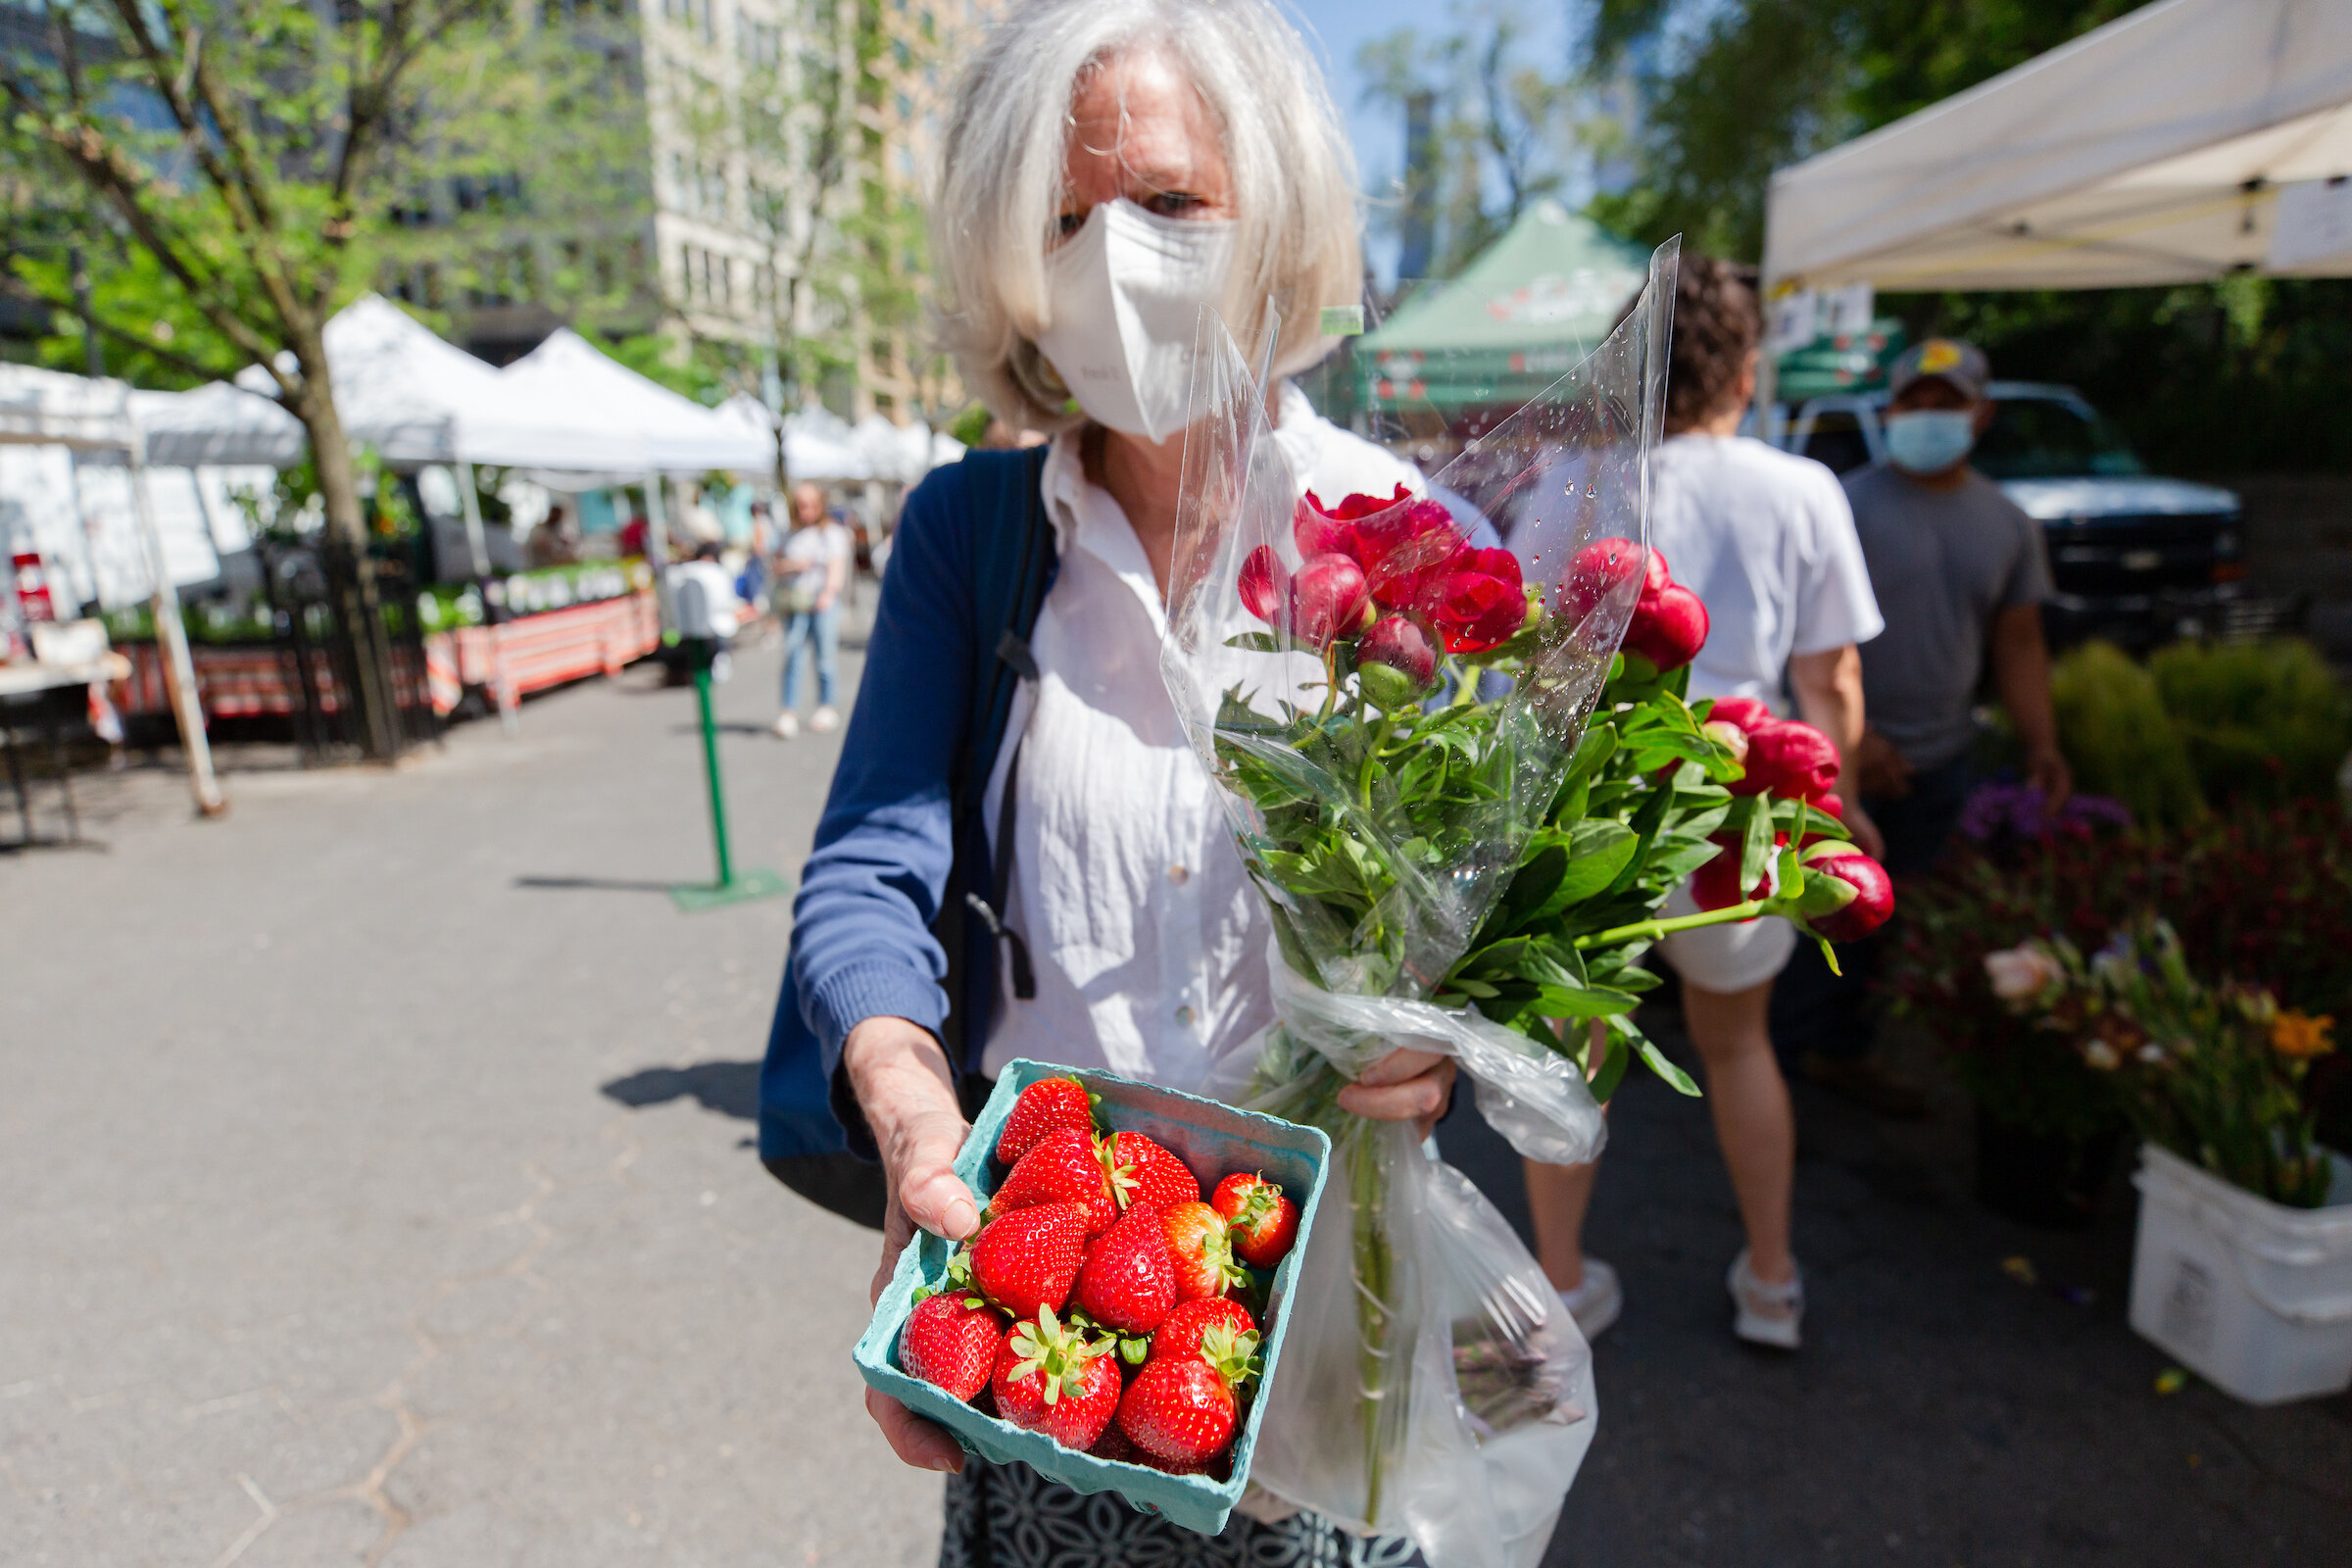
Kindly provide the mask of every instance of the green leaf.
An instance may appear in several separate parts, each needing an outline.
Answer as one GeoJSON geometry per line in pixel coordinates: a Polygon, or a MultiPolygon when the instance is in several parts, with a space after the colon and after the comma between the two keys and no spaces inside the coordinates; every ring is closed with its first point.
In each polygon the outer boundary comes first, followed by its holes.
{"type": "Polygon", "coordinates": [[[1604,987],[1590,987],[1575,989],[1546,986],[1541,989],[1535,1003],[1536,1009],[1547,1017],[1564,1018],[1605,1017],[1631,1011],[1639,1004],[1639,998],[1627,992],[1604,987]]]}
{"type": "Polygon", "coordinates": [[[1605,1103],[1614,1095],[1632,1061],[1632,1054],[1616,1026],[1604,1032],[1601,1044],[1602,1059],[1597,1072],[1592,1075],[1591,1088],[1595,1100],[1605,1103]]]}
{"type": "Polygon", "coordinates": [[[1657,1075],[1683,1094],[1694,1098],[1700,1097],[1701,1091],[1686,1072],[1670,1060],[1646,1037],[1639,1040],[1638,1049],[1643,1061],[1657,1075]]]}
{"type": "Polygon", "coordinates": [[[1751,889],[1765,877],[1773,852],[1774,820],[1769,808],[1750,808],[1740,849],[1740,890],[1751,889]]]}
{"type": "Polygon", "coordinates": [[[1225,640],[1225,646],[1239,650],[1271,653],[1291,652],[1295,644],[1289,639],[1269,631],[1251,631],[1238,634],[1225,640]]]}

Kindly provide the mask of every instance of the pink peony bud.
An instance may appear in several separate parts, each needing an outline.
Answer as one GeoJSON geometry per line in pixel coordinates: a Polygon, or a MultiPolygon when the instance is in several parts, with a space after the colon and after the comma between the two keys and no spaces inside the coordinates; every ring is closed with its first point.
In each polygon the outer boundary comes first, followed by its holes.
{"type": "Polygon", "coordinates": [[[1728,786],[1737,795],[1774,794],[1787,799],[1812,800],[1828,793],[1838,781],[1839,766],[1837,751],[1826,735],[1809,725],[1794,720],[1777,720],[1749,731],[1745,777],[1728,786]]]}
{"type": "Polygon", "coordinates": [[[1424,592],[1418,607],[1441,632],[1446,651],[1456,654],[1480,653],[1494,648],[1517,635],[1529,620],[1529,607],[1515,560],[1505,551],[1465,552],[1465,561],[1480,557],[1500,557],[1500,563],[1491,569],[1478,566],[1450,571],[1424,592]]]}
{"type": "Polygon", "coordinates": [[[1308,558],[1298,570],[1290,589],[1291,629],[1295,638],[1319,650],[1338,638],[1354,634],[1371,614],[1371,603],[1364,573],[1351,557],[1328,552],[1308,558]]]}
{"type": "Polygon", "coordinates": [[[1714,700],[1709,719],[1728,722],[1745,731],[1752,731],[1761,725],[1778,721],[1767,704],[1755,698],[1731,697],[1714,700]]]}
{"type": "Polygon", "coordinates": [[[1644,657],[1661,671],[1672,670],[1690,662],[1705,642],[1710,623],[1703,604],[1692,592],[1679,585],[1670,584],[1654,597],[1645,595],[1637,603],[1635,614],[1622,642],[1625,650],[1644,657]]]}
{"type": "Polygon", "coordinates": [[[1701,733],[1729,750],[1735,762],[1744,764],[1749,745],[1746,732],[1736,724],[1725,720],[1711,718],[1700,726],[1701,733]]]}
{"type": "Polygon", "coordinates": [[[1383,663],[1405,675],[1417,691],[1428,686],[1435,676],[1438,651],[1429,634],[1418,622],[1394,612],[1376,619],[1359,641],[1356,657],[1359,664],[1383,663]]]}
{"type": "Polygon", "coordinates": [[[1238,594],[1246,609],[1256,617],[1271,624],[1278,621],[1281,610],[1288,597],[1288,572],[1272,546],[1259,546],[1245,560],[1238,580],[1238,594]]]}
{"type": "Polygon", "coordinates": [[[1826,856],[1807,866],[1808,874],[1833,877],[1853,889],[1853,898],[1841,907],[1830,913],[1812,916],[1806,922],[1816,934],[1835,942],[1851,942],[1866,936],[1884,924],[1894,910],[1894,891],[1889,876],[1879,862],[1857,850],[1845,854],[1826,856]]]}

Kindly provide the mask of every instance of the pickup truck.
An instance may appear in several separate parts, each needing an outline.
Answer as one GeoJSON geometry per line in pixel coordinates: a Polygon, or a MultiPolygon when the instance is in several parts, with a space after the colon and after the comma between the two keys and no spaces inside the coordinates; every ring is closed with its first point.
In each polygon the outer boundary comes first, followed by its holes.
{"type": "MultiPolygon", "coordinates": [[[[2044,619],[2054,645],[2098,636],[2139,649],[2170,640],[2260,631],[2275,611],[2247,594],[2239,497],[2226,489],[2151,475],[2081,394],[2061,384],[1994,381],[1987,390],[1997,410],[1971,462],[2044,529],[2055,591],[2044,619]]],[[[1788,418],[1779,444],[1841,472],[1885,458],[1884,393],[1828,395],[1804,401],[1788,418]]]]}

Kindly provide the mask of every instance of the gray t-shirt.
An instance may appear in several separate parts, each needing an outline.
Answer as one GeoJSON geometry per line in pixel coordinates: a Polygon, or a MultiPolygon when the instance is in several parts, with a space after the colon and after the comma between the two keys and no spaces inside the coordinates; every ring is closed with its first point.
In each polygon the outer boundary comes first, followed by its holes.
{"type": "Polygon", "coordinates": [[[1866,717],[1916,768],[1936,767],[1963,756],[1973,739],[1971,709],[1983,668],[1986,632],[1999,612],[2047,599],[2050,580],[2041,529],[1989,480],[1970,469],[1965,486],[1946,492],[1932,491],[1881,464],[1848,473],[1844,485],[1886,631],[1861,647],[1866,717]]]}

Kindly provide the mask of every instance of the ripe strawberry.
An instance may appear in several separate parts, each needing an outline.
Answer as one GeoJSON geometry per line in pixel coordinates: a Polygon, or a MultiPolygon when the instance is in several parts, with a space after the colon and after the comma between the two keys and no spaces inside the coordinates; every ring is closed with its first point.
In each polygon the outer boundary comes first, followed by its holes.
{"type": "Polygon", "coordinates": [[[1101,1325],[1128,1334],[1147,1334],[1157,1328],[1177,1299],[1177,1265],[1166,1241],[1161,1211],[1151,1206],[1132,1209],[1090,1247],[1077,1278],[1075,1300],[1077,1307],[1101,1325]]]}
{"type": "Polygon", "coordinates": [[[1163,1147],[1140,1133],[1117,1132],[1114,1144],[1115,1165],[1127,1167],[1131,1180],[1124,1183],[1113,1177],[1122,1207],[1141,1201],[1163,1207],[1200,1200],[1199,1180],[1184,1162],[1163,1147]]]}
{"type": "Polygon", "coordinates": [[[1155,1458],[1173,1465],[1201,1466],[1223,1451],[1231,1440],[1239,1414],[1232,1388],[1217,1368],[1193,1356],[1150,1360],[1128,1388],[1117,1408],[1117,1423],[1137,1446],[1155,1458]]]}
{"type": "Polygon", "coordinates": [[[1099,1458],[1134,1464],[1152,1464],[1152,1457],[1136,1446],[1114,1420],[1106,1425],[1102,1436],[1089,1451],[1099,1458]]]}
{"type": "Polygon", "coordinates": [[[1168,1247],[1174,1257],[1176,1300],[1184,1301],[1224,1296],[1230,1288],[1249,1284],[1249,1272],[1234,1259],[1226,1220],[1208,1204],[1197,1200],[1176,1204],[1165,1211],[1163,1225],[1168,1247]]]}
{"type": "Polygon", "coordinates": [[[1119,1215],[1105,1164],[1106,1150],[1091,1131],[1065,1128],[1047,1134],[1022,1154],[989,1202],[987,1213],[992,1218],[1042,1202],[1077,1201],[1088,1209],[1087,1236],[1099,1236],[1112,1225],[1119,1215]]]}
{"type": "Polygon", "coordinates": [[[1194,1356],[1203,1358],[1203,1335],[1213,1329],[1223,1329],[1232,1342],[1247,1336],[1250,1344],[1244,1354],[1253,1353],[1257,1344],[1256,1326],[1248,1309],[1238,1301],[1225,1298],[1210,1298],[1182,1302],[1172,1309],[1152,1336],[1150,1348],[1151,1358],[1194,1356]]]}
{"type": "Polygon", "coordinates": [[[995,1150],[996,1159],[1010,1166],[1049,1133],[1068,1129],[1094,1132],[1093,1098],[1076,1078],[1050,1078],[1031,1084],[1018,1095],[995,1150]]]}
{"type": "Polygon", "coordinates": [[[1088,1215],[1084,1205],[1076,1202],[1041,1203],[1007,1213],[986,1225],[969,1246],[971,1276],[988,1302],[1016,1318],[1032,1317],[1042,1308],[1058,1308],[1065,1303],[1082,1262],[1088,1215]]]}
{"type": "Polygon", "coordinates": [[[1121,1379],[1107,1342],[1090,1340],[1058,1322],[1052,1308],[1041,1308],[1033,1321],[1016,1322],[1004,1338],[996,1354],[991,1385],[1000,1417],[1026,1429],[1042,1432],[1073,1450],[1085,1451],[1099,1441],[1114,1416],[1120,1400],[1121,1379]]]}
{"type": "Polygon", "coordinates": [[[900,1364],[906,1373],[939,1387],[960,1400],[970,1401],[988,1384],[1004,1330],[1004,1320],[967,1287],[957,1291],[952,1286],[946,1293],[931,1295],[916,1301],[904,1327],[900,1347],[900,1364]]]}
{"type": "Polygon", "coordinates": [[[1286,1255],[1295,1241],[1298,1219],[1298,1205],[1284,1196],[1282,1186],[1264,1180],[1261,1175],[1238,1173],[1223,1178],[1209,1200],[1210,1206],[1227,1219],[1232,1232],[1232,1250],[1245,1262],[1257,1268],[1272,1268],[1286,1255]]]}

